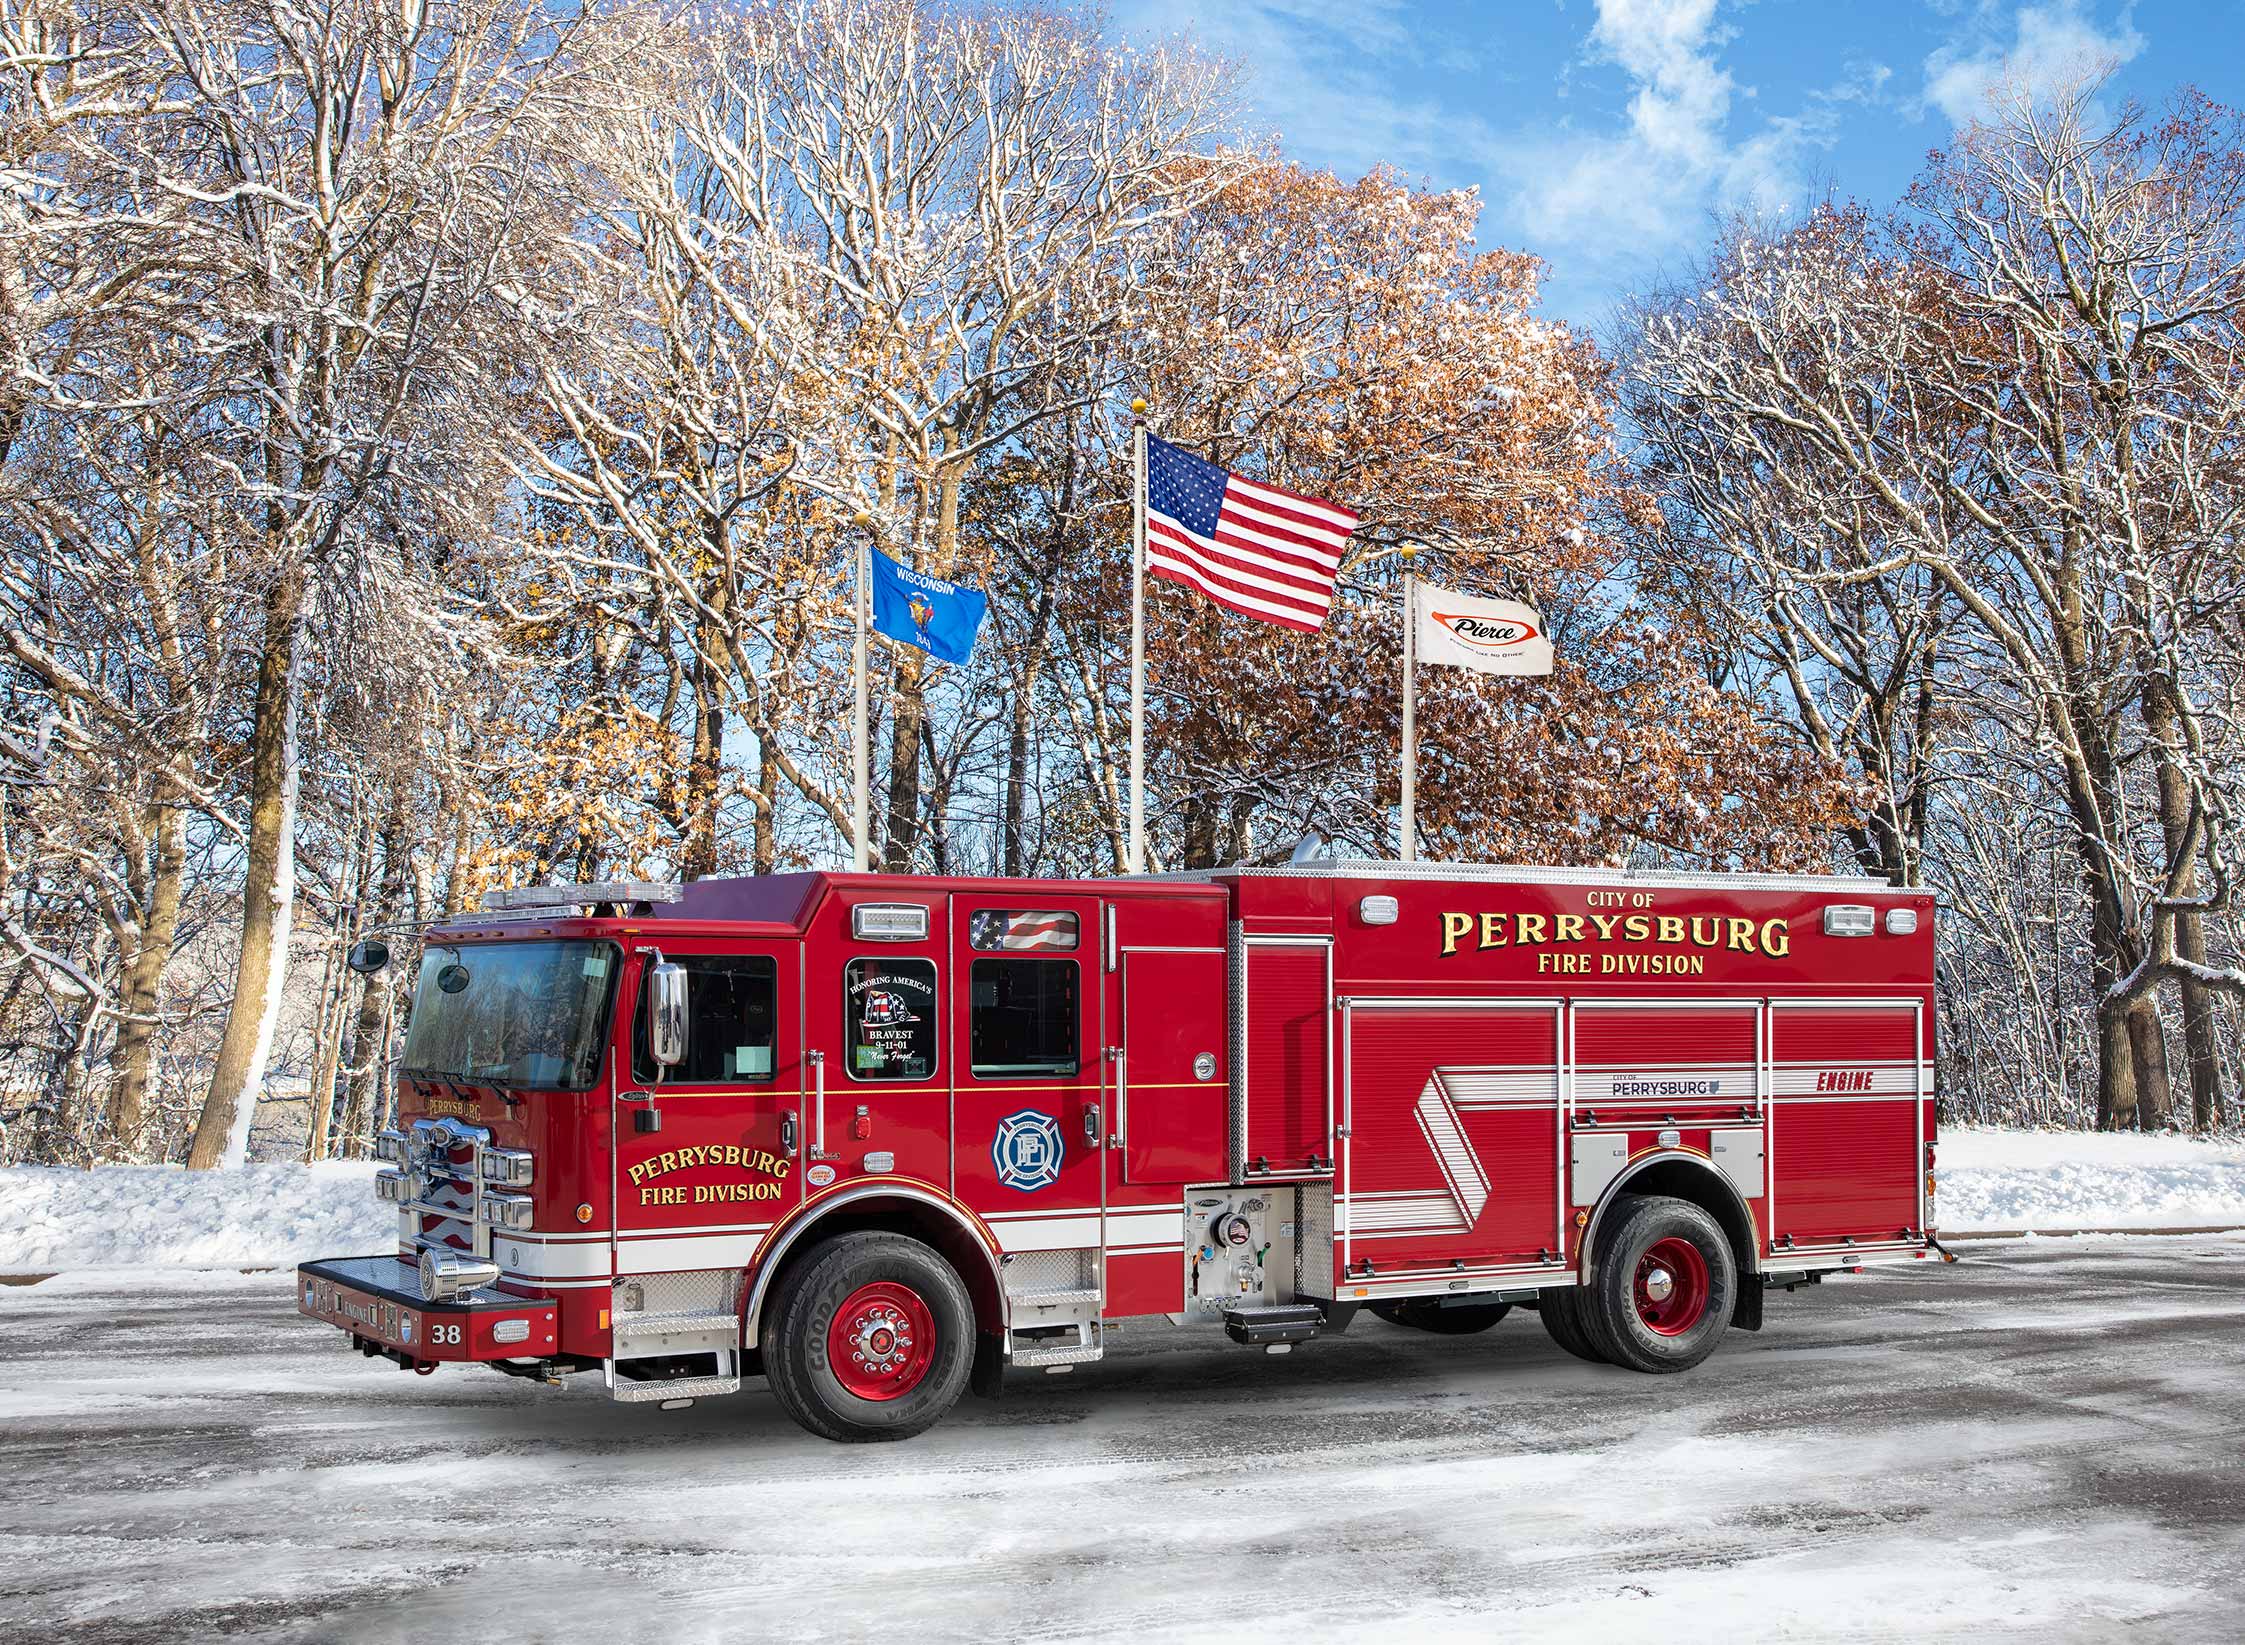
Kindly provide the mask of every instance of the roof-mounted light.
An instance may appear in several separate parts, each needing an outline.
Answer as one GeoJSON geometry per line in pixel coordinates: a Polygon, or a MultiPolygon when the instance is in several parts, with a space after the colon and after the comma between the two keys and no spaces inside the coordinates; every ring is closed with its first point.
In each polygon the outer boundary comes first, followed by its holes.
{"type": "Polygon", "coordinates": [[[499,912],[611,904],[656,903],[677,903],[682,897],[681,887],[676,883],[621,880],[614,881],[501,888],[486,892],[482,905],[485,910],[499,912]]]}
{"type": "Polygon", "coordinates": [[[1873,934],[1876,928],[1876,911],[1869,906],[1836,904],[1826,906],[1823,912],[1822,928],[1825,935],[1836,937],[1859,937],[1873,934]]]}
{"type": "Polygon", "coordinates": [[[929,928],[929,911],[925,905],[907,904],[859,904],[852,909],[852,935],[860,940],[905,942],[926,940],[929,928]]]}

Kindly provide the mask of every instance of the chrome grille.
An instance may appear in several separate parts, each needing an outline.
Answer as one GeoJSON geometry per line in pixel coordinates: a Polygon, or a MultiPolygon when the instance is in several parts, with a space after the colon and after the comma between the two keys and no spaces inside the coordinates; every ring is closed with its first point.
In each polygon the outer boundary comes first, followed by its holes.
{"type": "Polygon", "coordinates": [[[375,1193],[383,1202],[398,1204],[401,1214],[401,1245],[418,1261],[421,1252],[432,1251],[492,1260],[492,1230],[524,1231],[532,1224],[532,1202],[528,1195],[503,1191],[531,1185],[534,1159],[527,1151],[494,1147],[489,1129],[448,1118],[415,1120],[405,1131],[386,1131],[377,1138],[377,1155],[397,1165],[378,1174],[375,1193]]]}

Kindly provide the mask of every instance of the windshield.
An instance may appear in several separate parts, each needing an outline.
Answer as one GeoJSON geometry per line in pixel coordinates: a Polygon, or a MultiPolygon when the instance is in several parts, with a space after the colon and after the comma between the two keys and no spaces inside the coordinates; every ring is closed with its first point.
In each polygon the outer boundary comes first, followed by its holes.
{"type": "Polygon", "coordinates": [[[430,943],[422,959],[402,1065],[404,1074],[448,1078],[467,1083],[554,1089],[583,1089],[597,1078],[617,954],[612,944],[588,941],[509,941],[468,945],[430,943]]]}

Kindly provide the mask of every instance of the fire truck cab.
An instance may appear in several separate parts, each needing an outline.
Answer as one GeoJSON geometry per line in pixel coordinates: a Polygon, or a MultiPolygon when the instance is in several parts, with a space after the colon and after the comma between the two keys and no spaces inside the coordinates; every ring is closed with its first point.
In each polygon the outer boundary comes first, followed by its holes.
{"type": "Polygon", "coordinates": [[[969,1389],[995,1395],[1007,1367],[1059,1371],[1099,1358],[1115,1321],[1163,1318],[1276,1352],[1347,1327],[1360,1310],[1430,1333],[1479,1332],[1521,1308],[1579,1358],[1658,1373],[1696,1365],[1731,1327],[1759,1329],[1766,1291],[1934,1252],[1931,898],[1875,881],[1331,861],[1283,869],[1074,881],[807,874],[512,890],[427,932],[378,1190],[400,1215],[396,1250],[303,1264],[299,1311],[343,1328],[360,1351],[418,1371],[468,1361],[549,1383],[595,1371],[614,1399],[670,1402],[734,1391],[756,1374],[804,1427],[836,1440],[899,1438],[925,1429],[969,1389]]]}

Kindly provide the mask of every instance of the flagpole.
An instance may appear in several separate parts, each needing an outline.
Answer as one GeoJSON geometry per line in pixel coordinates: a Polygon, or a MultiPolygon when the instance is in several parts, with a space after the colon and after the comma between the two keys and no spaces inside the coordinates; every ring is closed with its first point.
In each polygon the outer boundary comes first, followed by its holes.
{"type": "Polygon", "coordinates": [[[867,557],[872,525],[872,515],[862,510],[853,516],[852,525],[858,528],[853,557],[853,705],[851,727],[853,791],[853,869],[861,874],[870,870],[869,812],[868,603],[869,562],[867,557]]]}
{"type": "Polygon", "coordinates": [[[1130,732],[1127,872],[1137,874],[1146,871],[1144,827],[1144,577],[1146,530],[1146,400],[1134,398],[1131,408],[1133,416],[1133,501],[1132,524],[1130,732]]]}
{"type": "Polygon", "coordinates": [[[1416,636],[1415,561],[1418,545],[1406,543],[1400,549],[1405,569],[1402,586],[1403,612],[1403,672],[1400,861],[1411,864],[1417,860],[1416,825],[1416,763],[1415,688],[1416,636]]]}

